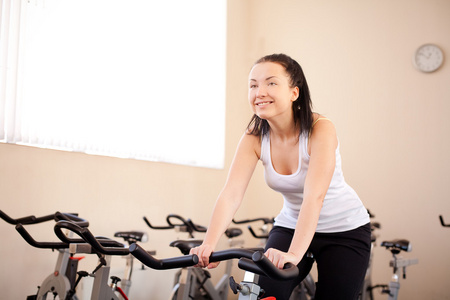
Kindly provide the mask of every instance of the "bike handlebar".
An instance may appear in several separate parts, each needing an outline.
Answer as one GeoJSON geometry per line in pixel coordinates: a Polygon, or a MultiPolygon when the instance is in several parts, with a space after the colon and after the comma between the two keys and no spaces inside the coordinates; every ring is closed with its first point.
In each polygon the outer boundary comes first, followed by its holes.
{"type": "Polygon", "coordinates": [[[124,247],[124,245],[115,241],[107,239],[98,239],[91,233],[87,227],[82,227],[75,223],[65,220],[61,220],[56,223],[54,227],[55,234],[64,242],[67,238],[65,234],[62,232],[62,228],[68,229],[73,232],[79,236],[87,243],[91,245],[93,249],[102,254],[109,255],[129,255],[129,249],[124,247]]]}
{"type": "Polygon", "coordinates": [[[239,259],[238,266],[242,269],[255,273],[266,276],[272,279],[281,280],[287,280],[295,278],[299,275],[299,270],[294,264],[286,264],[284,269],[278,269],[260,250],[237,248],[233,249],[230,249],[213,252],[210,257],[210,262],[216,262],[231,259],[239,259]]]}
{"type": "Polygon", "coordinates": [[[34,239],[28,232],[24,227],[21,223],[17,224],[15,228],[24,239],[27,243],[34,247],[44,249],[65,249],[69,248],[69,244],[64,242],[39,242],[34,239]]]}
{"type": "MultiPolygon", "coordinates": [[[[230,249],[217,251],[212,253],[210,257],[210,262],[218,262],[231,259],[239,259],[239,267],[245,270],[256,273],[275,279],[282,280],[292,279],[299,275],[299,270],[295,265],[287,264],[285,269],[278,269],[260,250],[240,248],[232,248],[230,249]]],[[[190,255],[169,259],[162,261],[156,259],[138,245],[134,243],[129,248],[131,254],[150,268],[157,269],[180,268],[192,266],[198,263],[198,257],[190,255]]]]}
{"type": "Polygon", "coordinates": [[[250,271],[257,274],[266,276],[272,279],[281,280],[289,280],[294,278],[299,275],[299,270],[294,264],[290,263],[285,264],[284,268],[282,269],[277,268],[261,251],[256,251],[252,256],[252,261],[245,259],[240,259],[238,264],[239,268],[250,271]],[[256,264],[256,268],[252,267],[256,264]]]}
{"type": "Polygon", "coordinates": [[[0,217],[8,223],[14,225],[16,225],[20,223],[23,224],[31,224],[35,222],[36,218],[34,215],[15,219],[7,215],[7,214],[0,210],[0,217]]]}
{"type": "Polygon", "coordinates": [[[268,234],[260,235],[256,234],[256,233],[250,225],[249,224],[248,228],[252,236],[259,239],[266,239],[268,238],[268,234]]]}
{"type": "Polygon", "coordinates": [[[86,220],[82,218],[78,217],[78,215],[76,214],[64,213],[56,212],[54,216],[54,220],[57,222],[62,220],[69,221],[76,224],[81,227],[87,227],[89,226],[89,222],[86,220]]]}
{"type": "Polygon", "coordinates": [[[232,221],[235,224],[243,224],[250,223],[254,222],[261,221],[265,224],[273,224],[274,222],[274,218],[269,218],[259,217],[261,218],[247,219],[238,221],[233,218],[232,221]]]}
{"type": "MultiPolygon", "coordinates": [[[[88,226],[89,222],[77,216],[77,214],[71,213],[65,213],[57,212],[53,214],[40,217],[35,217],[34,215],[15,219],[10,217],[2,211],[0,211],[0,217],[6,221],[11,224],[16,224],[15,228],[24,239],[27,243],[34,247],[44,249],[64,249],[69,248],[68,240],[60,242],[40,242],[35,240],[25,228],[23,225],[28,225],[42,223],[48,221],[54,220],[57,222],[60,220],[69,220],[78,224],[81,226],[88,226]]],[[[81,242],[78,239],[77,242],[81,242]]]]}
{"type": "Polygon", "coordinates": [[[153,269],[164,270],[169,269],[189,267],[194,265],[198,263],[198,259],[197,255],[186,255],[177,257],[162,259],[156,259],[140,246],[136,243],[130,244],[129,251],[130,253],[145,265],[153,269]]]}
{"type": "Polygon", "coordinates": [[[62,220],[66,220],[78,223],[81,227],[86,227],[90,224],[86,220],[79,217],[77,213],[62,213],[57,211],[53,214],[48,215],[40,217],[37,217],[33,215],[14,219],[2,211],[0,209],[0,218],[13,225],[21,224],[25,225],[36,224],[44,222],[53,220],[57,222],[57,221],[62,220]]]}
{"type": "Polygon", "coordinates": [[[144,216],[143,218],[145,222],[150,228],[158,230],[174,229],[175,227],[183,228],[182,231],[188,232],[191,237],[193,237],[193,232],[206,232],[207,228],[203,226],[194,223],[191,219],[187,219],[187,220],[180,216],[175,214],[169,214],[166,218],[167,226],[155,226],[150,223],[148,219],[144,216]],[[181,221],[181,224],[177,223],[174,223],[173,219],[175,219],[181,221]]]}
{"type": "Polygon", "coordinates": [[[443,227],[450,227],[450,224],[447,224],[445,223],[442,215],[439,215],[440,222],[443,227]]]}
{"type": "Polygon", "coordinates": [[[170,225],[166,226],[155,226],[150,223],[148,219],[144,216],[143,218],[145,222],[149,227],[153,229],[158,230],[172,229],[175,227],[170,225]]]}

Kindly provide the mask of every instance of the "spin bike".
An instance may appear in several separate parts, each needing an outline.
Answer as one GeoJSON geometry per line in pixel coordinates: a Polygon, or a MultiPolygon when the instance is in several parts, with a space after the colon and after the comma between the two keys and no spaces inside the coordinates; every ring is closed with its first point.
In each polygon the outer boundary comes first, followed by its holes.
{"type": "Polygon", "coordinates": [[[390,265],[393,269],[393,274],[390,283],[387,285],[376,285],[371,289],[378,288],[382,288],[382,293],[388,294],[388,300],[397,300],[399,292],[400,286],[399,277],[401,269],[404,280],[406,277],[406,268],[411,265],[418,263],[418,259],[407,259],[397,256],[401,251],[410,252],[412,249],[411,243],[407,240],[403,239],[398,239],[390,241],[384,241],[380,244],[391,252],[393,258],[390,262],[390,265]]]}
{"type": "MultiPolygon", "coordinates": [[[[203,299],[226,300],[228,296],[228,280],[232,270],[232,260],[227,260],[225,268],[225,272],[221,277],[215,286],[212,281],[210,272],[204,269],[192,267],[190,268],[181,268],[175,275],[174,286],[169,299],[174,300],[203,299]]],[[[191,248],[201,245],[202,241],[194,239],[194,232],[206,232],[206,227],[195,224],[191,219],[185,219],[178,215],[171,214],[167,216],[166,221],[168,225],[164,226],[154,226],[144,216],[144,219],[148,226],[154,229],[172,229],[179,231],[188,232],[190,239],[186,240],[177,240],[170,243],[170,247],[177,247],[183,255],[188,255],[191,248]]],[[[224,234],[228,237],[229,247],[235,247],[243,244],[243,241],[233,239],[242,234],[242,230],[238,228],[228,228],[224,234]]]]}
{"type": "MultiPolygon", "coordinates": [[[[230,286],[235,294],[239,293],[239,300],[258,300],[263,296],[264,292],[258,285],[258,276],[267,276],[273,279],[282,280],[292,279],[298,276],[299,270],[294,264],[287,264],[284,269],[279,269],[268,260],[261,251],[248,248],[232,248],[230,249],[217,251],[212,253],[210,257],[210,262],[216,262],[234,259],[239,259],[238,267],[246,271],[244,278],[239,284],[234,281],[233,277],[230,278],[230,286]]],[[[132,244],[129,249],[132,255],[142,262],[143,264],[156,269],[154,266],[155,265],[154,258],[137,244],[132,244]]],[[[159,269],[165,269],[157,264],[156,264],[159,269]]],[[[272,297],[266,298],[267,300],[271,299],[276,300],[272,297]]],[[[180,264],[178,267],[182,267],[180,264]]]]}
{"type": "MultiPolygon", "coordinates": [[[[128,299],[127,295],[118,283],[122,280],[118,277],[114,276],[109,277],[111,256],[131,256],[127,247],[123,244],[113,240],[103,237],[96,237],[91,233],[87,227],[82,227],[74,222],[62,220],[56,223],[54,227],[55,233],[62,242],[70,244],[69,253],[75,253],[96,254],[99,259],[99,263],[95,269],[90,273],[86,272],[78,272],[78,276],[77,283],[81,278],[89,276],[94,277],[94,281],[90,299],[93,300],[101,300],[105,299],[110,300],[128,299]],[[82,241],[70,239],[63,233],[62,229],[66,229],[76,234],[81,237],[82,241]],[[111,284],[107,284],[109,279],[112,280],[111,284]]],[[[133,241],[141,241],[144,236],[141,232],[120,232],[115,235],[123,237],[133,243],[133,241]]],[[[129,288],[131,283],[127,277],[125,289],[129,288]]]]}
{"type": "MultiPolygon", "coordinates": [[[[259,229],[260,233],[256,233],[256,230],[250,225],[248,225],[248,229],[253,237],[261,241],[259,245],[264,249],[271,228],[272,228],[274,222],[274,218],[253,218],[255,219],[240,220],[238,221],[234,219],[231,221],[235,224],[244,224],[262,221],[263,225],[259,229]]],[[[313,300],[315,293],[315,282],[310,272],[294,289],[291,295],[290,300],[313,300]]],[[[308,259],[313,259],[312,253],[307,253],[308,259]]]]}
{"type": "Polygon", "coordinates": [[[40,217],[30,216],[15,219],[0,210],[0,218],[11,224],[16,225],[15,228],[28,244],[34,247],[42,249],[50,249],[58,251],[58,255],[56,265],[53,272],[45,278],[38,288],[37,294],[28,296],[27,300],[45,300],[50,293],[54,297],[59,296],[60,298],[77,300],[78,298],[75,292],[76,287],[78,283],[76,280],[78,263],[82,257],[75,257],[69,253],[69,244],[61,242],[39,242],[35,240],[25,228],[24,225],[32,225],[54,220],[53,221],[57,222],[61,220],[71,221],[76,223],[82,227],[86,227],[90,224],[85,220],[78,217],[77,214],[56,212],[56,213],[40,217]]]}

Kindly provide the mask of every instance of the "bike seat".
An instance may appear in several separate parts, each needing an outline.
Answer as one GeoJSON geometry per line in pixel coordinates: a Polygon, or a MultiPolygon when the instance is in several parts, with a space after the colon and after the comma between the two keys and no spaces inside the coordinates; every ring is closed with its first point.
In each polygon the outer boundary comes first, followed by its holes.
{"type": "Polygon", "coordinates": [[[399,251],[404,251],[409,252],[412,250],[412,246],[410,242],[408,240],[402,239],[395,239],[397,240],[387,241],[383,241],[381,244],[381,246],[385,247],[387,249],[393,249],[399,251]]]}
{"type": "Polygon", "coordinates": [[[147,238],[147,236],[145,232],[139,231],[121,231],[115,233],[114,236],[117,237],[123,238],[125,241],[130,242],[145,242],[147,238]]]}
{"type": "Polygon", "coordinates": [[[225,231],[225,235],[229,238],[231,238],[239,236],[242,234],[242,230],[239,228],[229,228],[225,231]]]}
{"type": "Polygon", "coordinates": [[[185,255],[189,254],[191,248],[193,248],[201,245],[203,241],[201,240],[177,240],[170,243],[171,248],[172,247],[176,247],[185,255]]]}

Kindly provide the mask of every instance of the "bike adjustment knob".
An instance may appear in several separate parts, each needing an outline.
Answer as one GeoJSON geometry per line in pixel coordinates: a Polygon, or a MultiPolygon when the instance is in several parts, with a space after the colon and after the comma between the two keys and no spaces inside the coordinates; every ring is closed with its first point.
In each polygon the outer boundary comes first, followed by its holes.
{"type": "Polygon", "coordinates": [[[229,279],[229,281],[230,287],[234,294],[235,294],[239,293],[237,292],[243,289],[242,288],[238,283],[237,284],[233,277],[232,275],[229,279]]]}

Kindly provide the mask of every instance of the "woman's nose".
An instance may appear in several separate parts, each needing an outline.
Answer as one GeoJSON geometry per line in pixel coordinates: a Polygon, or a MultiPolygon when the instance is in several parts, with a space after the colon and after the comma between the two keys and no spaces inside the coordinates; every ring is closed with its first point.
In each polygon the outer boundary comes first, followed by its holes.
{"type": "Polygon", "coordinates": [[[265,88],[263,86],[259,86],[257,90],[256,95],[258,97],[262,97],[266,96],[267,92],[265,88]]]}

